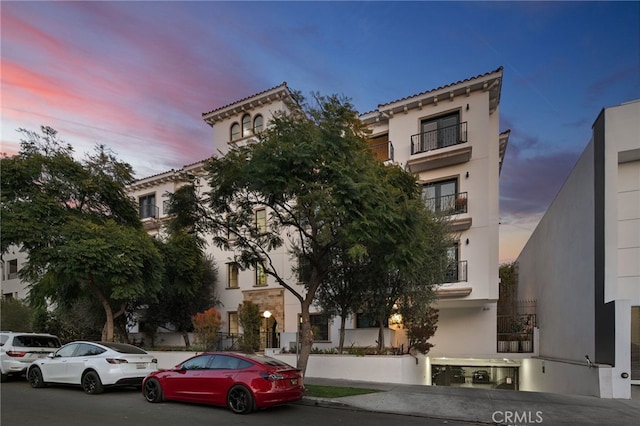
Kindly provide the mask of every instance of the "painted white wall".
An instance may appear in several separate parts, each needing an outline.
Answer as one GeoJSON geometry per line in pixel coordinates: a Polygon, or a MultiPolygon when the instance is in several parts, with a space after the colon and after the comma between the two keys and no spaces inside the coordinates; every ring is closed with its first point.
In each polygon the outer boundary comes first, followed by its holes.
{"type": "MultiPolygon", "coordinates": [[[[533,358],[523,359],[520,369],[520,390],[527,391],[547,392],[596,396],[601,397],[600,386],[600,368],[595,367],[590,368],[584,363],[577,363],[568,361],[533,358]]],[[[611,370],[610,368],[602,367],[607,370],[611,370]]]]}
{"type": "Polygon", "coordinates": [[[518,259],[519,271],[519,299],[537,300],[537,323],[540,329],[539,356],[584,362],[584,354],[594,354],[594,237],[593,142],[591,142],[578,161],[564,185],[524,247],[518,259]]]}
{"type": "Polygon", "coordinates": [[[472,357],[493,356],[497,353],[496,330],[496,303],[489,303],[485,305],[465,308],[440,309],[439,314],[438,328],[430,342],[434,344],[428,355],[432,357],[472,357]]]}
{"type": "Polygon", "coordinates": [[[11,246],[3,256],[2,259],[2,268],[0,276],[0,295],[22,300],[27,299],[29,292],[28,286],[18,278],[9,278],[8,261],[17,260],[17,267],[19,272],[27,260],[27,254],[21,251],[19,247],[15,246],[11,246]]]}

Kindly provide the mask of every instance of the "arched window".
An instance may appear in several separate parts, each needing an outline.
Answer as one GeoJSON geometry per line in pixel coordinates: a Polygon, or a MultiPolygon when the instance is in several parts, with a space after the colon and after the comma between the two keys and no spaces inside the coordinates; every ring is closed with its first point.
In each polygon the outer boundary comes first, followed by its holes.
{"type": "Polygon", "coordinates": [[[240,131],[240,127],[239,123],[235,122],[231,125],[230,137],[231,135],[231,141],[234,141],[240,139],[241,132],[240,131]]]}
{"type": "Polygon", "coordinates": [[[254,134],[257,134],[262,131],[263,127],[263,116],[259,114],[254,117],[253,126],[253,130],[254,134]]]}
{"type": "Polygon", "coordinates": [[[249,114],[245,114],[242,118],[242,137],[246,137],[250,135],[251,127],[251,118],[249,114]]]}

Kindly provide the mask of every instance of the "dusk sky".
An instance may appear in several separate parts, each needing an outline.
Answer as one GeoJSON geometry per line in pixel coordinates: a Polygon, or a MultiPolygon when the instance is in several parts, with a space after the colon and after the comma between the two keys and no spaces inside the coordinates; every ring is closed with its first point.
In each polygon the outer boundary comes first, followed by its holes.
{"type": "Polygon", "coordinates": [[[312,92],[347,95],[361,114],[391,101],[489,72],[504,66],[500,111],[500,130],[512,129],[501,177],[500,262],[514,260],[589,141],[593,123],[602,108],[640,98],[640,2],[146,2],[1,2],[1,152],[11,155],[19,151],[19,127],[37,131],[42,124],[55,128],[80,156],[102,143],[132,165],[137,177],[146,177],[204,159],[213,154],[211,128],[203,122],[201,114],[286,82],[289,87],[307,96],[312,92]]]}

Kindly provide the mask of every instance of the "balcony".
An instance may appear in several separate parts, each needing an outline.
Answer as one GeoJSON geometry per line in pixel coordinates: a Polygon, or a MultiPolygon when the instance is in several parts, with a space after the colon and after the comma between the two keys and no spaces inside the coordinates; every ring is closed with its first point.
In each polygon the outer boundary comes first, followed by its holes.
{"type": "Polygon", "coordinates": [[[467,213],[467,202],[468,196],[467,192],[462,192],[460,193],[445,195],[438,197],[426,199],[426,206],[431,212],[438,213],[442,213],[448,215],[453,215],[467,213]]]}
{"type": "Polygon", "coordinates": [[[467,282],[467,260],[452,262],[447,269],[444,276],[443,280],[443,284],[455,283],[462,282],[467,282]]]}
{"type": "Polygon", "coordinates": [[[450,126],[417,134],[411,136],[411,158],[407,164],[412,172],[420,172],[462,163],[469,161],[471,157],[471,146],[454,147],[467,143],[467,121],[453,126],[450,126]]]}
{"type": "Polygon", "coordinates": [[[139,216],[143,224],[145,230],[157,229],[160,225],[159,216],[159,207],[155,205],[147,204],[140,204],[139,207],[139,216]]]}
{"type": "Polygon", "coordinates": [[[393,145],[390,140],[385,142],[371,143],[368,145],[373,152],[376,159],[383,162],[390,161],[394,161],[394,150],[393,145]]]}

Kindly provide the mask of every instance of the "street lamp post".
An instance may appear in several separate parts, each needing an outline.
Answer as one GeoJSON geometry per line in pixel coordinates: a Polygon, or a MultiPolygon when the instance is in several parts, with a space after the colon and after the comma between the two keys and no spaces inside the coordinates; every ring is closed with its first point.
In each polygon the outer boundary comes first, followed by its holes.
{"type": "Polygon", "coordinates": [[[265,319],[265,348],[270,347],[269,342],[268,320],[272,315],[270,311],[266,310],[263,312],[263,316],[265,319]]]}

